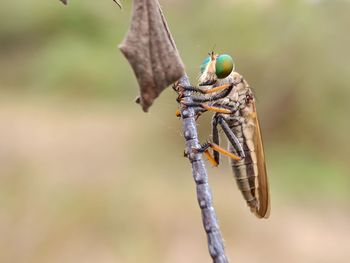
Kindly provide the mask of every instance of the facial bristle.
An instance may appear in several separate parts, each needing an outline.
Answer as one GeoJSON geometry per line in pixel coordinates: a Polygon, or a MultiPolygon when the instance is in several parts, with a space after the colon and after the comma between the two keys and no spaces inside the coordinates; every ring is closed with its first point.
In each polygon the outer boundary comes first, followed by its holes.
{"type": "Polygon", "coordinates": [[[206,57],[204,61],[202,63],[200,67],[200,71],[202,74],[205,70],[207,65],[211,60],[211,57],[209,56],[207,57],[206,57]]]}

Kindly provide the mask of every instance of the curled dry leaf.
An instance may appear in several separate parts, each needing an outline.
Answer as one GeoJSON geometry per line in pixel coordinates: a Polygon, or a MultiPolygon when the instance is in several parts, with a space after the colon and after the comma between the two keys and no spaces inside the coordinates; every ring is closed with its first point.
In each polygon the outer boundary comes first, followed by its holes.
{"type": "Polygon", "coordinates": [[[181,59],[177,51],[176,47],[161,9],[157,0],[133,0],[133,11],[131,25],[125,38],[119,47],[131,65],[138,81],[140,88],[140,97],[135,101],[142,105],[143,111],[147,111],[153,102],[166,87],[178,80],[184,75],[184,67],[181,59]]]}

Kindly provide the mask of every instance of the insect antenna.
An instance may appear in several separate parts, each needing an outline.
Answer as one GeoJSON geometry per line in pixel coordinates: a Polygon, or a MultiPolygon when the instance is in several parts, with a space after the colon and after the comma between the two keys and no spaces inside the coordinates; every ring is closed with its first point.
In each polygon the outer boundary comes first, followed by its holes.
{"type": "Polygon", "coordinates": [[[216,45],[215,43],[211,51],[211,52],[208,53],[208,54],[211,58],[213,61],[214,57],[214,50],[216,46],[216,45]]]}

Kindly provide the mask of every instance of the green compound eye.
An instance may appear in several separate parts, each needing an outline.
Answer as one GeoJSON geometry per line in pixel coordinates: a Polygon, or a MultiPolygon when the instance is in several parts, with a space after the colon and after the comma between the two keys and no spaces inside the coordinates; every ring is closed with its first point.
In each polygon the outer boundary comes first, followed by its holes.
{"type": "Polygon", "coordinates": [[[200,68],[201,73],[203,73],[208,63],[211,61],[211,57],[209,56],[206,58],[205,59],[201,65],[200,68]]]}
{"type": "Polygon", "coordinates": [[[234,63],[232,58],[230,55],[224,54],[222,54],[218,56],[216,60],[216,76],[220,79],[226,78],[226,77],[230,75],[234,67],[234,63]]]}

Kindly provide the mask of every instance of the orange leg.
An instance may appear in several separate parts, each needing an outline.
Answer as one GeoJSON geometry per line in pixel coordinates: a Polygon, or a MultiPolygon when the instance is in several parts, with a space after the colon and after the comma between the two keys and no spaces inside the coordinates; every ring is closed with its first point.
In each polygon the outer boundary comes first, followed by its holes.
{"type": "Polygon", "coordinates": [[[229,88],[233,85],[231,84],[227,84],[219,86],[209,89],[203,90],[203,93],[208,94],[224,90],[229,88]]]}
{"type": "Polygon", "coordinates": [[[213,143],[209,143],[209,147],[210,147],[214,150],[233,159],[236,160],[241,160],[241,157],[238,156],[228,151],[213,143]]]}
{"type": "Polygon", "coordinates": [[[204,154],[212,165],[215,167],[219,166],[218,165],[218,164],[210,153],[209,150],[205,150],[204,153],[204,154]]]}
{"type": "Polygon", "coordinates": [[[183,96],[183,92],[186,91],[199,92],[197,93],[208,94],[218,92],[229,88],[233,86],[235,84],[226,84],[212,88],[207,89],[203,89],[198,87],[190,86],[185,87],[179,86],[174,87],[175,91],[179,94],[178,100],[180,100],[183,96]]]}
{"type": "Polygon", "coordinates": [[[209,147],[218,152],[230,158],[239,161],[237,160],[242,160],[242,158],[224,149],[218,145],[210,142],[202,146],[201,149],[197,149],[198,152],[203,152],[210,162],[215,166],[219,165],[208,151],[208,149],[209,147]]]}
{"type": "Polygon", "coordinates": [[[208,111],[212,111],[220,113],[229,114],[233,113],[234,111],[231,110],[223,107],[211,106],[207,104],[203,103],[194,102],[190,103],[185,102],[187,101],[182,100],[179,102],[188,107],[199,107],[204,109],[208,111]]]}
{"type": "Polygon", "coordinates": [[[205,109],[209,111],[212,111],[220,113],[224,113],[228,114],[232,113],[232,111],[227,109],[213,106],[210,106],[205,104],[201,104],[201,106],[205,109]]]}

